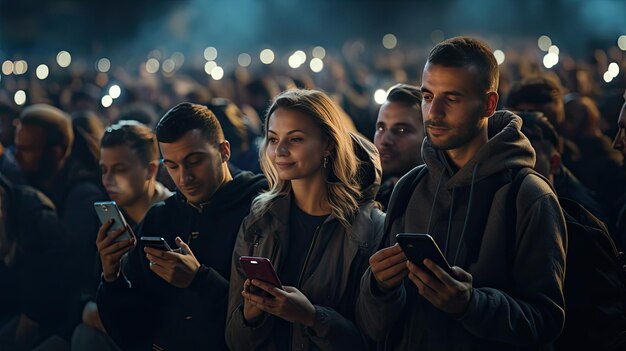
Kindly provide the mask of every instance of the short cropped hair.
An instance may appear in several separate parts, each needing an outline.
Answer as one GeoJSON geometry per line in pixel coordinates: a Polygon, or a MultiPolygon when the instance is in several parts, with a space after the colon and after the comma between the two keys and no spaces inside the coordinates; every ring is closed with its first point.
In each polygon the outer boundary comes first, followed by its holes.
{"type": "Polygon", "coordinates": [[[554,127],[543,113],[536,111],[525,111],[523,112],[514,112],[523,119],[522,127],[522,133],[531,141],[548,141],[555,149],[559,150],[559,137],[554,127]]]}
{"type": "Polygon", "coordinates": [[[161,118],[156,127],[156,134],[158,142],[167,143],[172,143],[177,141],[185,134],[194,129],[199,129],[205,139],[213,146],[218,147],[224,140],[224,135],[221,126],[214,113],[206,106],[187,102],[183,102],[175,106],[171,109],[161,118]]]}
{"type": "Polygon", "coordinates": [[[61,147],[66,157],[70,155],[74,139],[74,135],[70,116],[65,112],[53,106],[45,104],[36,104],[25,108],[20,115],[20,125],[26,125],[37,126],[43,129],[46,136],[46,141],[45,145],[48,147],[57,146],[61,147]]]}
{"type": "Polygon", "coordinates": [[[100,144],[100,148],[110,148],[118,146],[126,146],[135,152],[144,166],[153,161],[158,159],[158,149],[156,137],[148,127],[136,121],[128,120],[130,121],[119,121],[118,123],[106,128],[100,144]]]}
{"type": "Polygon", "coordinates": [[[454,37],[441,42],[432,49],[428,57],[427,63],[449,67],[458,67],[473,66],[478,69],[478,84],[483,91],[496,91],[498,87],[499,77],[499,70],[498,65],[492,50],[484,41],[475,38],[467,37],[454,37]]]}
{"type": "Polygon", "coordinates": [[[414,86],[402,83],[399,83],[389,88],[386,100],[390,102],[396,102],[403,103],[411,105],[421,105],[422,100],[422,96],[421,92],[419,88],[414,86]]]}

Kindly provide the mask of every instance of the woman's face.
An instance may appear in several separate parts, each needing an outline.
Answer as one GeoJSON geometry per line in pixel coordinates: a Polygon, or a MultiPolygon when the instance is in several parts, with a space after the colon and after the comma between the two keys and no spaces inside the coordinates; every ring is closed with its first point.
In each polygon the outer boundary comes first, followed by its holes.
{"type": "Polygon", "coordinates": [[[273,112],[269,119],[267,137],[268,141],[267,154],[270,160],[277,170],[279,179],[284,180],[293,180],[310,178],[323,175],[324,156],[328,154],[328,145],[327,138],[322,135],[322,130],[313,122],[312,118],[298,111],[280,108],[273,112]]]}
{"type": "Polygon", "coordinates": [[[147,192],[149,183],[151,177],[148,166],[143,165],[135,151],[125,145],[120,145],[112,147],[101,148],[100,152],[100,163],[102,174],[102,182],[110,198],[115,201],[121,207],[129,206],[133,204],[147,192]]]}

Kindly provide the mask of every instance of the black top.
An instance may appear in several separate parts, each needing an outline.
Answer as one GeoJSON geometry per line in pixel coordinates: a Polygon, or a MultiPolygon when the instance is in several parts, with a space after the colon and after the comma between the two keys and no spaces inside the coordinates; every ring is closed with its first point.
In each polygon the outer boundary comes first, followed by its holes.
{"type": "MultiPolygon", "coordinates": [[[[295,199],[292,199],[289,214],[289,237],[288,250],[286,250],[286,256],[279,270],[279,277],[283,286],[292,286],[297,287],[299,277],[311,245],[314,239],[315,233],[329,215],[317,216],[308,214],[299,208],[296,203],[295,199]]],[[[276,325],[276,331],[275,335],[290,335],[290,323],[282,319],[278,319],[276,325]]],[[[276,340],[279,350],[289,350],[290,341],[289,338],[277,338],[276,340]]]]}
{"type": "Polygon", "coordinates": [[[279,277],[283,285],[292,286],[297,286],[300,273],[302,269],[316,230],[324,222],[328,215],[319,216],[309,215],[298,207],[294,198],[290,207],[289,228],[289,248],[286,252],[286,256],[283,264],[280,270],[279,277]]]}

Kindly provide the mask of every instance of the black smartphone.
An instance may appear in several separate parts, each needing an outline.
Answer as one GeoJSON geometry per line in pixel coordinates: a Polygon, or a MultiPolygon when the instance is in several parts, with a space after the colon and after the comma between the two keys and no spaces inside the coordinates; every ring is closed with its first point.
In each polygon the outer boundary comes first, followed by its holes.
{"type": "MultiPolygon", "coordinates": [[[[94,207],[97,214],[102,225],[108,221],[108,220],[113,219],[113,222],[108,231],[107,234],[108,235],[112,232],[120,228],[127,228],[127,223],[124,218],[115,201],[108,201],[104,202],[95,202],[94,207]]],[[[125,240],[129,240],[131,236],[128,229],[127,229],[113,241],[117,242],[125,240]]]]}
{"type": "Polygon", "coordinates": [[[260,280],[273,285],[281,289],[282,289],[282,285],[276,273],[274,268],[269,259],[262,257],[241,256],[239,260],[241,266],[244,271],[249,279],[255,279],[260,280]]]}
{"type": "Polygon", "coordinates": [[[163,237],[147,236],[142,236],[140,239],[141,243],[145,246],[154,248],[165,251],[173,251],[163,237]]]}
{"type": "Polygon", "coordinates": [[[431,272],[432,271],[423,264],[424,259],[428,258],[439,266],[449,274],[452,274],[452,270],[445,257],[431,236],[427,234],[405,233],[400,233],[396,235],[397,241],[408,259],[411,262],[427,272],[431,272]]]}

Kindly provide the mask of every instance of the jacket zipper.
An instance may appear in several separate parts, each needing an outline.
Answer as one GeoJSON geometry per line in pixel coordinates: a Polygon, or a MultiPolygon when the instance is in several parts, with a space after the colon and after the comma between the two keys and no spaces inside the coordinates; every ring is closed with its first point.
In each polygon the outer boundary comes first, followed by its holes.
{"type": "MultiPolygon", "coordinates": [[[[307,265],[318,235],[321,226],[317,226],[314,232],[314,233],[309,249],[305,258],[296,287],[298,289],[300,289],[304,275],[307,265]]],[[[293,323],[290,323],[290,336],[289,349],[292,350],[293,338],[293,323]]]]}

